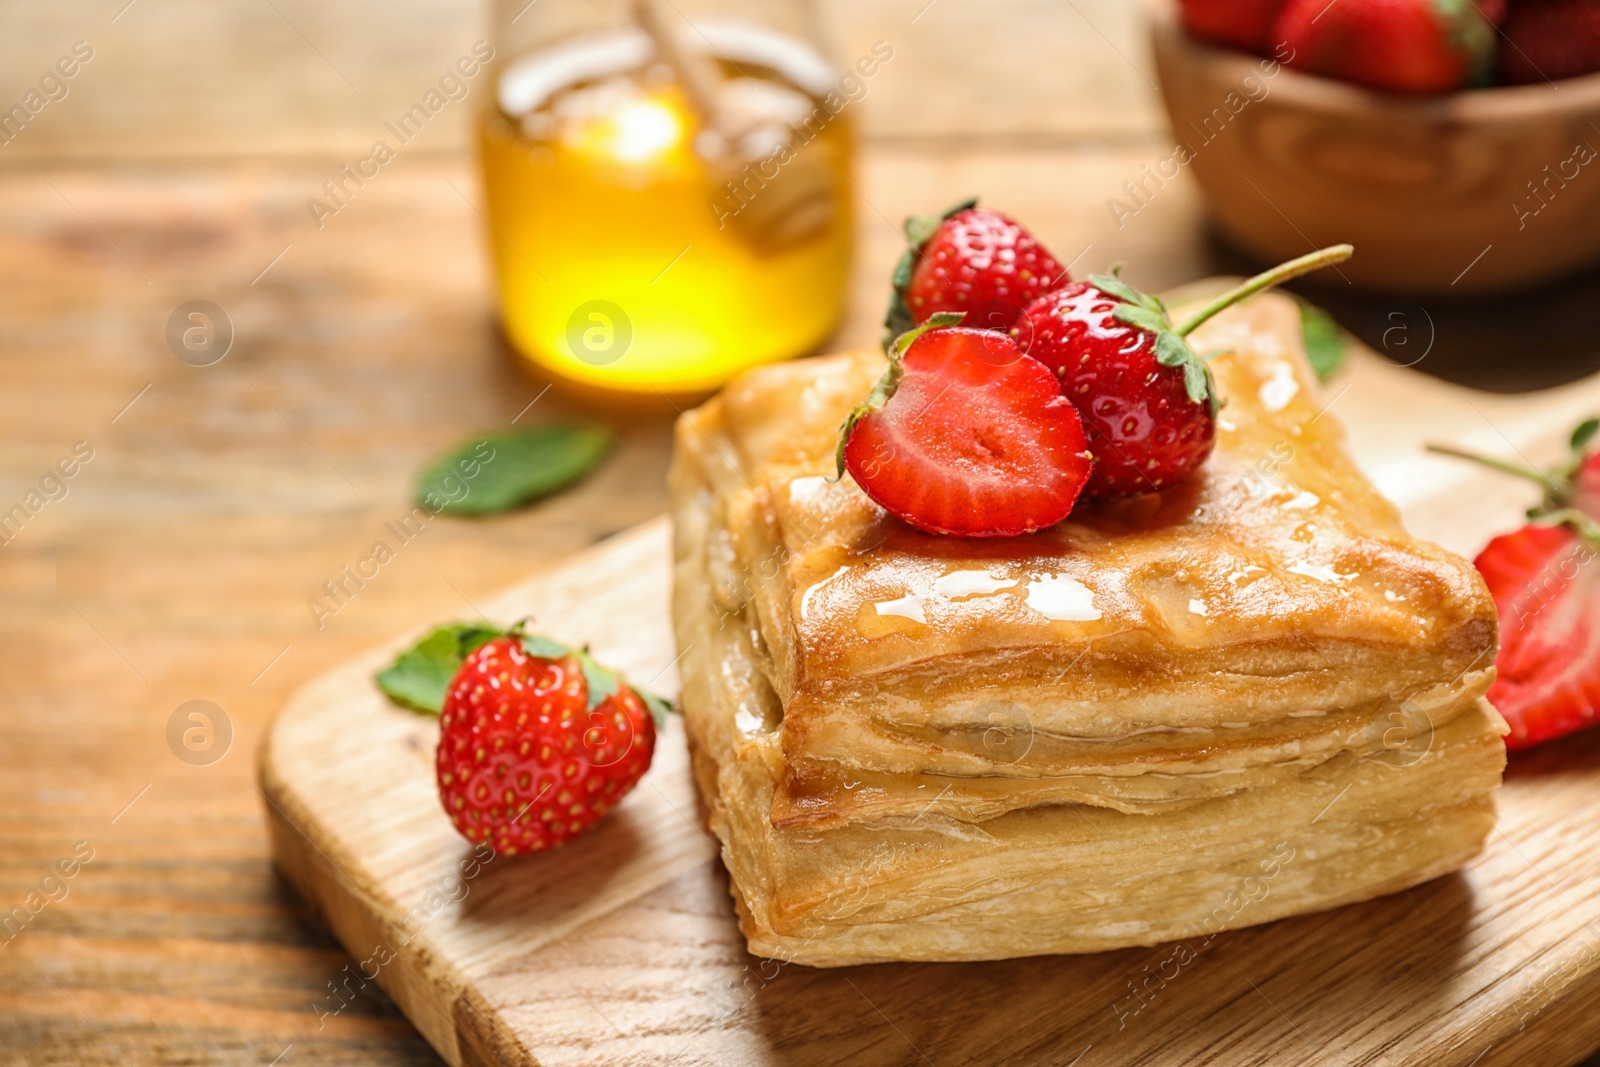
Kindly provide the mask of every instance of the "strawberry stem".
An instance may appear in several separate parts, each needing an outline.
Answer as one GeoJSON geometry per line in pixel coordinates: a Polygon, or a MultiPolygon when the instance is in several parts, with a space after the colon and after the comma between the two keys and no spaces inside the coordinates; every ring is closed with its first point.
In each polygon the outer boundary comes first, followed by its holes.
{"type": "Polygon", "coordinates": [[[1212,317],[1231,306],[1255,294],[1321,268],[1348,260],[1353,253],[1353,245],[1339,244],[1294,259],[1254,276],[1213,300],[1173,330],[1180,337],[1184,337],[1212,317]]]}
{"type": "Polygon", "coordinates": [[[1534,481],[1548,490],[1552,484],[1548,475],[1536,469],[1496,458],[1471,452],[1448,445],[1428,443],[1425,450],[1433,453],[1466,460],[1506,473],[1534,481]]]}

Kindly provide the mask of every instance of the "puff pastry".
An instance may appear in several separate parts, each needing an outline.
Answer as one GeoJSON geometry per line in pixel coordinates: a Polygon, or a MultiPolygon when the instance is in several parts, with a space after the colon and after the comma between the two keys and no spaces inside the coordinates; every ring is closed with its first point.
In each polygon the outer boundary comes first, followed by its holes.
{"type": "Polygon", "coordinates": [[[1198,475],[1165,493],[1079,508],[1065,524],[1022,538],[974,540],[925,535],[886,515],[847,478],[831,483],[836,428],[881,372],[883,356],[867,350],[758,369],[679,421],[672,477],[676,531],[675,622],[695,771],[752,952],[820,967],[883,960],[970,960],[1153,944],[1207,928],[1244,880],[1274,869],[1272,892],[1226,918],[1237,926],[1389,893],[1457,868],[1482,847],[1504,764],[1504,724],[1482,697],[1493,677],[1496,611],[1469,563],[1414,538],[1346,456],[1337,419],[1321,408],[1300,345],[1298,308],[1271,293],[1222,314],[1196,332],[1225,397],[1215,453],[1198,475]]]}

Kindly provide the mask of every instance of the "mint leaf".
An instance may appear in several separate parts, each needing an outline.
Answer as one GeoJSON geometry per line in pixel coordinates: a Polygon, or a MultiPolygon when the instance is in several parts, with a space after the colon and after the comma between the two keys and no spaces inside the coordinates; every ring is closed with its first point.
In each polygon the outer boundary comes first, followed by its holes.
{"type": "Polygon", "coordinates": [[[578,481],[598,464],[610,447],[611,434],[601,426],[575,424],[551,424],[524,430],[489,433],[470,439],[436,459],[419,476],[416,498],[431,511],[460,515],[484,515],[502,512],[556,492],[578,481]]]}
{"type": "Polygon", "coordinates": [[[472,624],[455,624],[436,629],[415,646],[399,655],[394,663],[376,676],[378,687],[395,702],[422,712],[439,714],[450,683],[466,658],[484,644],[502,635],[503,631],[493,626],[472,624]]]}
{"type": "Polygon", "coordinates": [[[1325,381],[1337,370],[1349,352],[1354,340],[1327,311],[1296,297],[1301,313],[1301,325],[1302,339],[1309,363],[1320,380],[1325,381]]]}

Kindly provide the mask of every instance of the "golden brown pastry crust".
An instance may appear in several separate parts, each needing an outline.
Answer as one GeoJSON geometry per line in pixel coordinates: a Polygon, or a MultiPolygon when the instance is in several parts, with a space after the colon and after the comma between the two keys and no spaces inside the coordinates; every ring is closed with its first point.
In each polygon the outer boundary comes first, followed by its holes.
{"type": "Polygon", "coordinates": [[[972,959],[1150,943],[1181,934],[1209,893],[1275,844],[1301,842],[1296,876],[1248,921],[1360,899],[1451,870],[1479,848],[1503,763],[1502,722],[1480,698],[1492,678],[1495,609],[1468,563],[1411,537],[1345,455],[1336,418],[1323,412],[1299,352],[1298,308],[1271,295],[1219,316],[1194,338],[1200,350],[1230,349],[1212,363],[1225,396],[1216,454],[1190,483],[1160,495],[1079,509],[1068,523],[1029,537],[983,542],[923,535],[880,512],[849,479],[829,484],[836,427],[878,374],[882,356],[866,351],[759,370],[680,421],[673,477],[679,559],[675,614],[695,764],[754,950],[821,965],[875,959],[972,959]],[[1316,820],[1317,808],[1346,786],[1365,799],[1316,820]]]}
{"type": "Polygon", "coordinates": [[[764,368],[740,378],[723,396],[686,416],[678,432],[682,461],[702,466],[720,507],[718,545],[729,576],[724,602],[753,605],[773,686],[784,708],[788,755],[851,762],[864,714],[908,727],[988,727],[996,709],[1027,707],[1032,728],[1060,736],[1107,737],[1142,729],[1278,722],[1292,713],[1344,708],[1391,698],[1491,665],[1496,614],[1480,578],[1467,562],[1405,534],[1394,513],[1345,456],[1337,418],[1324,414],[1297,352],[1298,308],[1286,298],[1270,295],[1206,325],[1194,338],[1200,349],[1231,348],[1212,364],[1228,404],[1220,416],[1217,452],[1190,483],[1163,494],[1079,509],[1068,522],[1029,537],[980,541],[922,534],[886,515],[848,479],[830,485],[837,426],[882,369],[879,353],[861,352],[764,368]]]}

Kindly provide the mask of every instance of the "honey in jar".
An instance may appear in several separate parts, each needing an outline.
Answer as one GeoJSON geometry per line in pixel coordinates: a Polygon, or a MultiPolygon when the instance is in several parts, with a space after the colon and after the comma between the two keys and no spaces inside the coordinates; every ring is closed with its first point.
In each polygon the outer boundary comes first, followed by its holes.
{"type": "Polygon", "coordinates": [[[628,26],[569,38],[510,61],[498,74],[496,105],[485,115],[479,134],[490,236],[505,332],[519,352],[545,369],[583,385],[642,393],[686,394],[712,389],[746,367],[807,352],[826,340],[839,316],[852,248],[851,117],[826,105],[836,74],[808,44],[768,29],[705,20],[685,34],[684,48],[702,48],[709,72],[695,86],[643,28],[628,26]]]}

